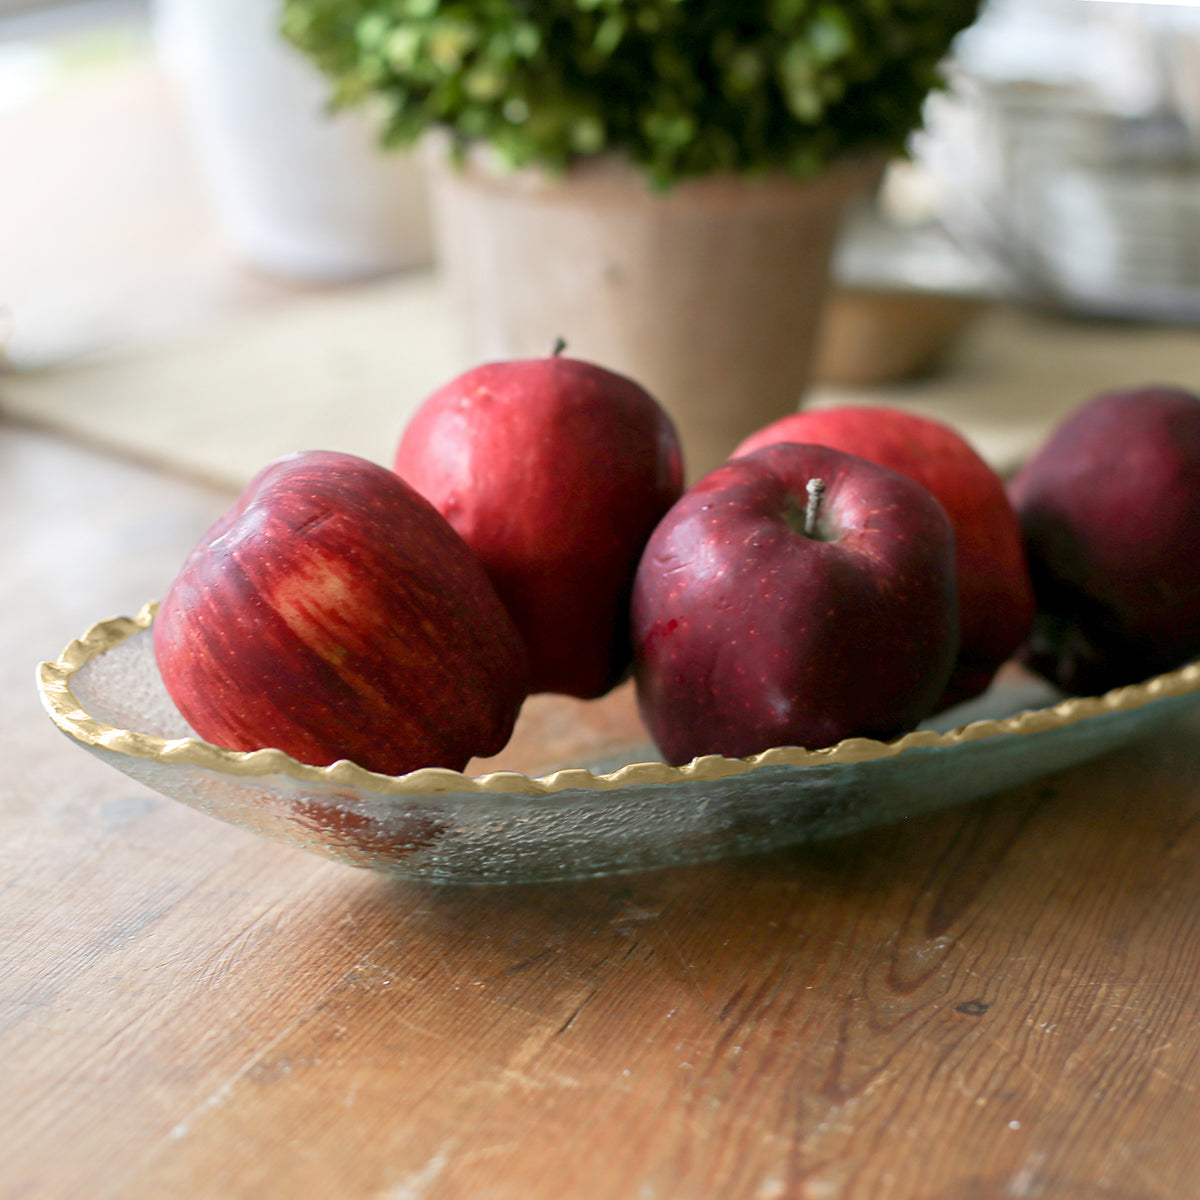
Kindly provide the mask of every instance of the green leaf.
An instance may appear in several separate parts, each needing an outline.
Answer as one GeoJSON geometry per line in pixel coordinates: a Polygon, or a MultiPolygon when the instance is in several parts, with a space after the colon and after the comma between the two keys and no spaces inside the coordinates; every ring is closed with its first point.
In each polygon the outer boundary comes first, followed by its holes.
{"type": "Polygon", "coordinates": [[[806,32],[813,60],[823,63],[830,63],[847,54],[854,47],[854,34],[843,9],[825,3],[809,24],[806,32]]]}
{"type": "Polygon", "coordinates": [[[767,74],[767,66],[762,53],[751,47],[743,47],[734,52],[729,58],[722,76],[724,89],[727,95],[734,98],[748,95],[760,86],[767,74]]]}
{"type": "Polygon", "coordinates": [[[541,49],[542,41],[541,33],[537,26],[529,21],[523,21],[516,24],[510,32],[510,42],[514,54],[523,58],[532,58],[541,49]]]}
{"type": "Polygon", "coordinates": [[[391,30],[382,45],[383,55],[390,67],[398,72],[402,72],[415,66],[418,62],[422,46],[422,38],[420,30],[410,25],[402,25],[391,30]]]}
{"type": "Polygon", "coordinates": [[[600,24],[593,39],[593,47],[601,56],[608,57],[616,50],[624,36],[628,23],[628,18],[623,14],[615,13],[606,17],[600,24]]]}
{"type": "Polygon", "coordinates": [[[797,26],[801,19],[811,8],[811,0],[771,0],[768,9],[768,19],[773,27],[778,30],[785,31],[793,29],[797,26]]]}
{"type": "Polygon", "coordinates": [[[435,20],[429,27],[425,40],[426,54],[439,69],[448,74],[458,71],[462,66],[467,55],[479,41],[479,30],[473,23],[448,17],[435,20]]]}
{"type": "Polygon", "coordinates": [[[815,121],[823,111],[824,101],[819,84],[819,77],[812,45],[805,41],[797,40],[789,44],[781,59],[779,66],[779,80],[789,110],[796,119],[809,123],[815,121]]]}
{"type": "Polygon", "coordinates": [[[392,22],[389,17],[381,13],[367,13],[358,23],[356,30],[358,44],[362,51],[367,52],[381,49],[386,41],[392,27],[392,22]]]}
{"type": "Polygon", "coordinates": [[[577,154],[588,155],[598,153],[605,146],[605,125],[599,117],[584,115],[574,120],[570,127],[570,146],[577,154]]]}

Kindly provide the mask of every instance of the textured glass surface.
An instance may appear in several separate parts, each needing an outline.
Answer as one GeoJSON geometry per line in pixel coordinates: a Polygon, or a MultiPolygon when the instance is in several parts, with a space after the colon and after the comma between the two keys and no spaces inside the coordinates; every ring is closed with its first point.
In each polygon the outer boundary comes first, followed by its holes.
{"type": "Polygon", "coordinates": [[[680,769],[645,759],[645,745],[597,764],[573,764],[538,778],[507,772],[472,777],[437,768],[398,777],[377,776],[345,761],[326,768],[305,767],[275,749],[238,754],[197,741],[168,698],[157,673],[147,631],[155,608],[149,605],[136,619],[119,618],[96,625],[38,673],[43,702],[58,727],[88,750],[156,791],[253,832],[358,866],[437,882],[505,882],[577,877],[700,861],[829,837],[939,809],[1008,788],[1111,751],[1196,705],[1200,698],[1200,664],[1100,697],[1059,701],[1046,688],[998,688],[929,728],[886,744],[856,738],[817,753],[784,747],[742,761],[709,756],[680,769]]]}

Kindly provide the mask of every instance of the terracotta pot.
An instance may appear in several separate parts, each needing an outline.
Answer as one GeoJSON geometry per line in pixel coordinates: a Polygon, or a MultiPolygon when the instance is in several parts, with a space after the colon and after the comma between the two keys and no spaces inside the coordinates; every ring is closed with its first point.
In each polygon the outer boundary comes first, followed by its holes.
{"type": "Polygon", "coordinates": [[[797,407],[811,376],[818,323],[827,291],[831,254],[846,205],[876,184],[883,165],[879,158],[844,161],[814,180],[724,175],[689,181],[665,192],[654,192],[631,166],[616,158],[587,159],[562,178],[531,171],[501,174],[473,161],[458,169],[431,148],[433,215],[439,258],[455,302],[467,362],[544,354],[562,336],[570,353],[629,375],[651,391],[677,420],[691,479],[718,464],[746,434],[797,407]]]}

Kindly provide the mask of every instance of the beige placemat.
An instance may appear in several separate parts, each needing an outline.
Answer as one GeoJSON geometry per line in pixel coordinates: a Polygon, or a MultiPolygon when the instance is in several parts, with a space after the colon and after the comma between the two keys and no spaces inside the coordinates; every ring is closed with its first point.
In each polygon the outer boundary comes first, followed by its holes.
{"type": "MultiPolygon", "coordinates": [[[[435,387],[469,365],[460,357],[447,298],[436,275],[422,274],[295,299],[285,305],[248,311],[187,338],[46,370],[0,377],[0,411],[236,488],[272,457],[298,449],[335,448],[387,463],[409,413],[435,387]]],[[[1200,391],[1200,330],[1101,324],[1060,319],[1009,307],[998,307],[982,316],[937,376],[880,388],[815,387],[807,402],[824,405],[846,402],[897,404],[959,427],[997,467],[1006,471],[1028,454],[1062,415],[1094,391],[1154,381],[1178,383],[1200,391]]]]}
{"type": "Polygon", "coordinates": [[[337,449],[388,464],[408,414],[432,389],[460,368],[441,288],[432,276],[424,275],[316,294],[275,307],[245,311],[189,337],[38,371],[0,376],[0,412],[225,485],[240,487],[265,461],[298,449],[337,449]]]}

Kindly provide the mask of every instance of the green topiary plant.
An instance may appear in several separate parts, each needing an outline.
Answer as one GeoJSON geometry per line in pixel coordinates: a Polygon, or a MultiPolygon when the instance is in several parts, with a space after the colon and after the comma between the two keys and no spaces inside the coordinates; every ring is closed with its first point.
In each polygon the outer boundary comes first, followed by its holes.
{"type": "Polygon", "coordinates": [[[657,187],[720,171],[747,173],[781,171],[800,177],[813,176],[842,154],[866,148],[896,152],[919,122],[924,98],[939,83],[938,68],[955,34],[975,18],[977,0],[572,0],[284,0],[283,33],[330,77],[335,108],[375,101],[382,110],[385,143],[408,146],[432,127],[445,129],[460,152],[473,143],[488,143],[508,165],[565,169],[576,157],[614,150],[642,167],[657,187]]]}

